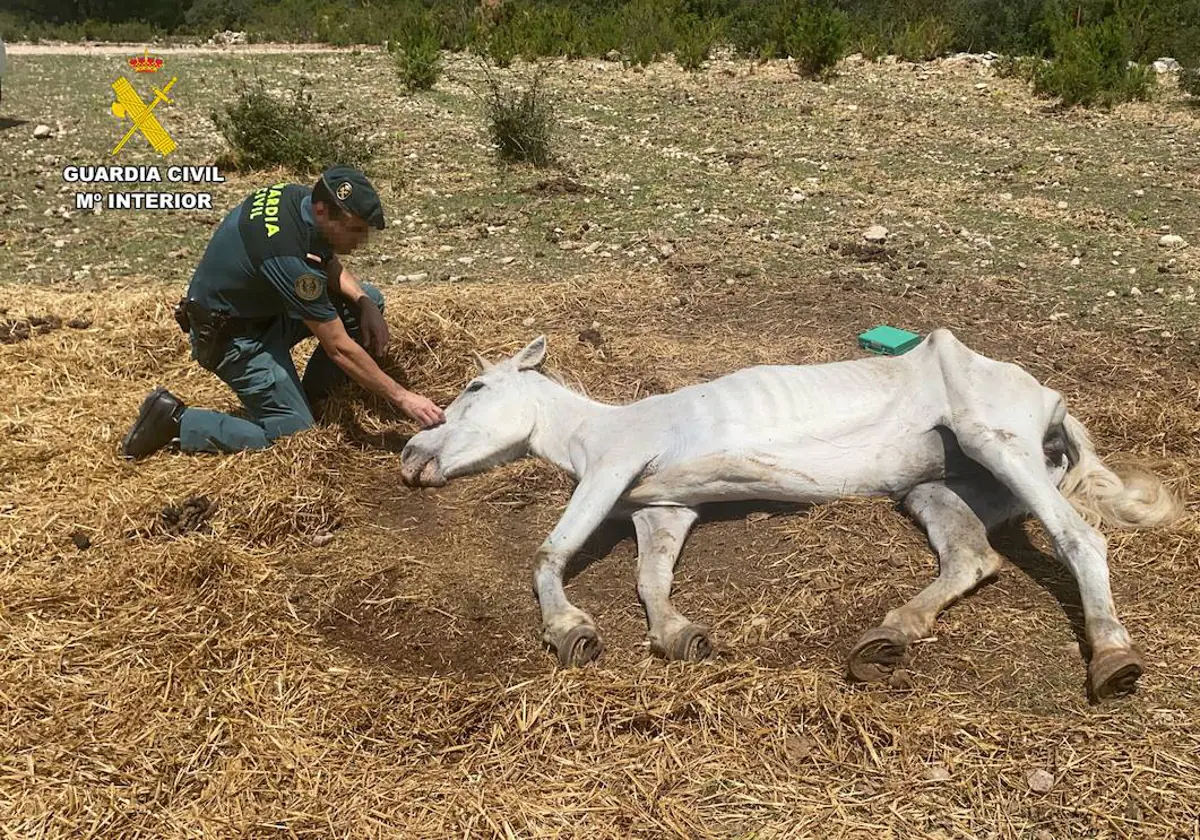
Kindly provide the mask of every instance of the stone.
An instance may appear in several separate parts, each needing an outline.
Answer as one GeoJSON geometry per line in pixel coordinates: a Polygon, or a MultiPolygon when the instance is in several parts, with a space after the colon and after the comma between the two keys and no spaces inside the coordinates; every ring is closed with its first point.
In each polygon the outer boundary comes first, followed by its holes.
{"type": "Polygon", "coordinates": [[[866,241],[874,243],[881,243],[887,240],[889,232],[887,228],[881,225],[872,225],[863,233],[863,237],[866,241]]]}
{"type": "Polygon", "coordinates": [[[951,773],[944,765],[936,764],[928,767],[923,771],[922,776],[923,780],[933,782],[948,781],[951,777],[951,773]]]}
{"type": "Polygon", "coordinates": [[[1044,794],[1049,792],[1054,786],[1055,780],[1052,774],[1042,768],[1038,768],[1029,771],[1026,775],[1026,781],[1029,787],[1033,792],[1044,794]]]}
{"type": "Polygon", "coordinates": [[[35,127],[33,133],[33,137],[37,139],[47,139],[53,136],[53,132],[49,125],[40,124],[35,127]]]}

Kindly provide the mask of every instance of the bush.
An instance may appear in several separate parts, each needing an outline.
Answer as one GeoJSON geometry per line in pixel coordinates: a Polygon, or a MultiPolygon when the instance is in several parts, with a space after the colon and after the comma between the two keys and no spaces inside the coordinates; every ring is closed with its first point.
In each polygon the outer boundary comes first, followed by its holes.
{"type": "Polygon", "coordinates": [[[679,3],[674,0],[631,0],[622,11],[622,24],[623,28],[622,49],[633,65],[648,65],[664,54],[672,52],[675,47],[675,31],[674,20],[681,14],[679,3]]]}
{"type": "Polygon", "coordinates": [[[1045,64],[1044,60],[1034,56],[1019,56],[1003,55],[996,59],[992,66],[993,70],[999,78],[1017,78],[1028,83],[1032,82],[1040,68],[1045,64]]]}
{"type": "Polygon", "coordinates": [[[328,27],[327,15],[318,15],[315,9],[301,0],[280,0],[268,5],[256,5],[255,13],[252,21],[247,24],[247,34],[256,40],[267,41],[306,42],[315,40],[319,38],[318,30],[326,31],[328,27]]]}
{"type": "Polygon", "coordinates": [[[506,21],[491,28],[486,36],[484,52],[497,67],[508,68],[513,60],[520,51],[520,42],[514,25],[506,21]]]}
{"type": "Polygon", "coordinates": [[[946,22],[937,17],[930,16],[913,23],[908,23],[892,40],[892,51],[902,60],[915,62],[930,61],[943,55],[949,51],[954,35],[953,31],[946,22]]]}
{"type": "Polygon", "coordinates": [[[479,11],[479,0],[440,0],[430,9],[436,29],[440,35],[442,50],[454,52],[463,51],[483,41],[484,32],[483,21],[479,11]]]}
{"type": "Polygon", "coordinates": [[[866,33],[858,38],[854,46],[854,50],[862,55],[865,60],[872,62],[876,62],[887,53],[887,41],[877,33],[866,33]]]}
{"type": "Polygon", "coordinates": [[[1179,77],[1179,85],[1182,90],[1194,97],[1200,98],[1200,67],[1195,68],[1185,68],[1180,70],[1179,77]]]}
{"type": "Polygon", "coordinates": [[[1019,55],[1040,55],[1050,50],[1049,35],[1043,23],[1047,4],[1046,0],[1007,0],[1000,2],[993,0],[953,0],[942,5],[938,12],[952,34],[950,49],[974,52],[983,52],[989,50],[1000,53],[1019,55]]]}
{"type": "Polygon", "coordinates": [[[552,105],[542,85],[543,72],[538,72],[526,87],[505,87],[496,77],[489,75],[490,96],[488,100],[489,136],[499,158],[506,163],[530,163],[541,168],[554,164],[554,156],[551,149],[554,120],[552,105]]]}
{"type": "Polygon", "coordinates": [[[399,75],[404,86],[411,91],[427,90],[432,88],[441,75],[441,39],[432,17],[426,13],[412,16],[401,28],[391,43],[399,75]]]}
{"type": "Polygon", "coordinates": [[[843,57],[847,35],[847,24],[844,14],[820,2],[804,4],[798,8],[790,28],[786,30],[782,46],[794,61],[796,71],[802,75],[814,78],[828,77],[837,63],[843,57]]]}
{"type": "Polygon", "coordinates": [[[727,31],[729,41],[738,55],[745,58],[766,59],[778,54],[777,41],[780,33],[776,32],[774,24],[773,4],[766,2],[742,4],[735,9],[728,22],[727,31]]]}
{"type": "Polygon", "coordinates": [[[197,34],[207,36],[215,32],[230,30],[243,30],[248,22],[252,19],[253,8],[249,0],[197,0],[187,11],[185,17],[186,24],[197,34]]]}
{"type": "Polygon", "coordinates": [[[674,54],[676,62],[684,69],[690,71],[698,71],[709,57],[711,50],[721,33],[721,21],[706,21],[694,16],[688,15],[680,23],[676,39],[674,54]]]}
{"type": "Polygon", "coordinates": [[[258,169],[282,166],[300,175],[315,174],[335,163],[344,163],[360,167],[374,156],[375,148],[358,136],[358,128],[334,121],[331,116],[317,111],[305,80],[301,78],[293,95],[288,99],[275,96],[267,90],[261,78],[255,84],[243,87],[236,101],[210,116],[231,148],[231,155],[220,164],[235,169],[258,169]]]}
{"type": "Polygon", "coordinates": [[[584,54],[585,42],[579,17],[569,9],[550,6],[534,6],[524,14],[523,29],[525,34],[522,55],[531,62],[541,57],[558,57],[579,58],[584,54]]]}
{"type": "Polygon", "coordinates": [[[1036,71],[1033,82],[1035,94],[1057,98],[1066,106],[1076,105],[1110,107],[1119,102],[1147,98],[1155,77],[1151,67],[1130,66],[1132,51],[1128,29],[1120,18],[1109,18],[1100,23],[1078,28],[1062,26],[1054,34],[1055,59],[1036,71]]]}
{"type": "Polygon", "coordinates": [[[616,12],[609,12],[592,17],[583,33],[585,53],[589,55],[604,56],[615,50],[620,51],[623,45],[623,27],[620,15],[616,12]]]}

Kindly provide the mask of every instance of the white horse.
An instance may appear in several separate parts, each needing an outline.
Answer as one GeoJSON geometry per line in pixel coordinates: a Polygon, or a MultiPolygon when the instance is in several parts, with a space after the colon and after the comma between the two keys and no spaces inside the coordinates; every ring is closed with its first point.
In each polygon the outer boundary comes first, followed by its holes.
{"type": "Polygon", "coordinates": [[[498,365],[473,354],[481,370],[446,410],[444,424],[413,435],[401,455],[401,477],[408,486],[436,486],[531,454],[565,469],[578,483],[565,512],[538,552],[534,582],[542,613],[542,633],[563,666],[580,665],[598,657],[603,647],[593,619],[568,601],[561,582],[564,567],[606,517],[630,514],[638,541],[638,593],[646,608],[651,649],[672,660],[704,659],[711,651],[707,629],[686,619],[669,602],[673,568],[701,503],[762,499],[817,504],[848,495],[887,495],[898,500],[922,524],[939,559],[940,575],[931,585],[859,638],[849,657],[849,673],[860,681],[886,678],[901,660],[909,643],[929,635],[939,612],[1000,570],[1001,559],[987,540],[992,527],[1030,512],[1044,524],[1059,559],[1071,569],[1080,589],[1090,650],[1089,682],[1096,699],[1132,692],[1144,664],[1116,613],[1110,589],[1106,540],[1089,521],[1124,527],[1155,527],[1173,522],[1182,506],[1157,477],[1138,471],[1119,476],[1100,461],[1082,425],[1067,412],[1062,398],[1019,367],[977,355],[945,330],[937,330],[905,355],[804,366],[759,366],[625,405],[602,404],[571,390],[539,371],[547,350],[544,335],[498,365]]]}

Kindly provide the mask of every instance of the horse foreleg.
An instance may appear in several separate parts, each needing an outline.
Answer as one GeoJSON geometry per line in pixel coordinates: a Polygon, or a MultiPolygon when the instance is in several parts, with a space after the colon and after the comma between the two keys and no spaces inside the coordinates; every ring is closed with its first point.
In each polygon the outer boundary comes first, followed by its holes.
{"type": "Polygon", "coordinates": [[[555,648],[560,664],[565,667],[583,665],[599,656],[604,648],[593,618],[572,604],[565,594],[562,578],[565,566],[608,515],[637,473],[620,470],[604,470],[592,475],[585,475],[573,494],[565,512],[551,533],[538,549],[534,585],[542,612],[542,639],[555,648]]]}
{"type": "Polygon", "coordinates": [[[692,623],[675,609],[670,600],[674,567],[688,533],[698,517],[695,511],[686,507],[644,507],[632,515],[638,542],[638,592],[646,610],[648,622],[648,635],[653,651],[671,660],[697,660],[706,658],[711,651],[708,629],[692,623]]]}

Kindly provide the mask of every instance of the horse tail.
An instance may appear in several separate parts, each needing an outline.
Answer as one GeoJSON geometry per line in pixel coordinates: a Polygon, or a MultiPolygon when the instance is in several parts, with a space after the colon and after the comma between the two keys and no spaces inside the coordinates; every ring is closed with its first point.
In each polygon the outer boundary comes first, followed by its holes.
{"type": "Polygon", "coordinates": [[[1059,484],[1059,489],[1085,520],[1094,525],[1104,524],[1115,527],[1129,529],[1162,527],[1171,524],[1182,514],[1183,504],[1158,476],[1144,468],[1130,464],[1111,469],[1098,456],[1086,428],[1074,416],[1066,414],[1062,423],[1070,467],[1059,484]]]}

